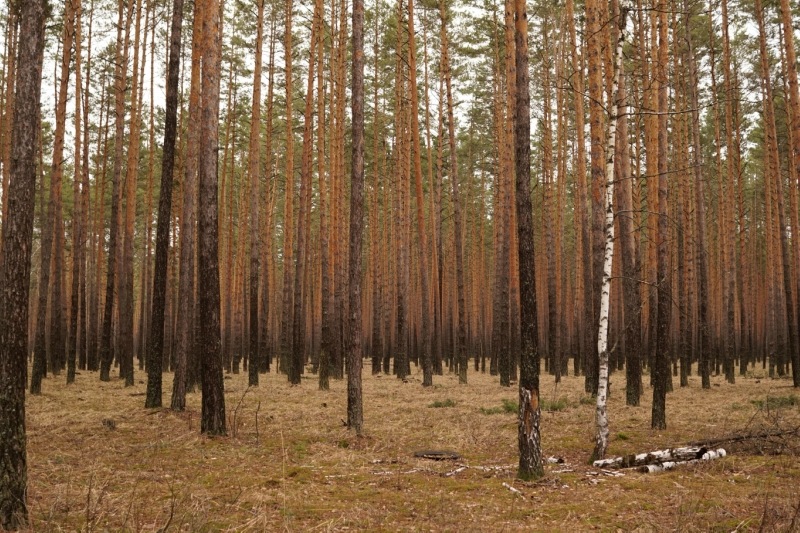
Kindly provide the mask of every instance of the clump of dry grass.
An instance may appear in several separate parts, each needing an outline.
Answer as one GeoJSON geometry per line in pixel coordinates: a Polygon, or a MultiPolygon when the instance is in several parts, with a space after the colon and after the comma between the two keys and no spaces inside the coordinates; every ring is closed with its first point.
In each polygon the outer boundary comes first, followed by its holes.
{"type": "MultiPolygon", "coordinates": [[[[315,375],[305,374],[300,386],[291,387],[281,375],[262,376],[260,387],[248,389],[246,373],[225,380],[230,437],[210,439],[199,435],[199,394],[189,394],[186,413],[144,409],[144,382],[126,389],[121,382],[100,383],[96,374],[83,372],[71,387],[51,378],[45,381],[43,395],[28,399],[29,463],[29,502],[32,530],[133,531],[274,531],[350,530],[388,531],[585,530],[596,526],[605,529],[706,531],[712,529],[756,529],[766,521],[766,531],[789,527],[797,502],[792,500],[800,470],[796,457],[739,455],[658,475],[630,473],[618,478],[592,474],[587,462],[592,449],[594,406],[584,399],[583,378],[565,377],[557,386],[543,374],[541,397],[561,407],[542,412],[543,453],[563,457],[567,464],[548,465],[545,479],[537,483],[514,482],[517,432],[516,388],[501,388],[494,377],[470,373],[468,385],[459,385],[455,375],[436,376],[434,387],[423,389],[417,373],[406,384],[390,376],[364,375],[365,437],[356,437],[344,427],[346,399],[344,381],[331,381],[331,391],[317,391],[315,375]],[[413,458],[418,449],[454,450],[463,457],[458,463],[413,458]],[[521,492],[522,497],[506,488],[503,482],[521,492]],[[428,408],[438,402],[445,408],[428,408]]],[[[678,388],[668,396],[668,431],[651,431],[649,390],[640,407],[626,407],[620,385],[608,401],[612,435],[609,454],[641,452],[728,434],[746,427],[760,409],[751,400],[790,395],[787,380],[741,379],[733,386],[716,377],[712,389],[701,391],[698,378],[692,377],[689,388],[678,388]]],[[[798,405],[778,408],[786,425],[800,420],[798,405]]]]}

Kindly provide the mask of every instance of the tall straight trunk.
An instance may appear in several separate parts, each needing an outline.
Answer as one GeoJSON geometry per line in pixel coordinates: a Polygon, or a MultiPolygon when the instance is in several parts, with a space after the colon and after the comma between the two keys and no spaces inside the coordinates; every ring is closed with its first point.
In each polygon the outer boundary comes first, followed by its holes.
{"type": "Polygon", "coordinates": [[[617,123],[620,116],[619,109],[625,105],[620,98],[620,79],[622,72],[623,47],[625,38],[625,26],[629,7],[625,5],[620,7],[618,18],[618,36],[615,49],[612,89],[613,101],[607,124],[607,136],[605,173],[606,177],[604,206],[605,210],[605,240],[601,297],[598,330],[598,345],[599,361],[598,372],[599,378],[596,405],[596,428],[595,447],[592,456],[593,460],[604,459],[607,450],[609,434],[607,408],[609,377],[609,362],[608,339],[612,268],[615,236],[613,203],[614,189],[614,173],[616,149],[617,123]]]}
{"type": "Polygon", "coordinates": [[[131,83],[131,116],[129,130],[129,144],[127,154],[126,190],[125,194],[126,204],[122,260],[120,271],[119,317],[119,332],[121,339],[121,351],[118,355],[120,366],[120,377],[125,379],[125,386],[132,386],[134,382],[134,289],[133,285],[134,237],[134,227],[136,212],[136,200],[137,180],[139,167],[141,106],[139,95],[139,61],[141,26],[141,0],[136,0],[135,14],[132,76],[131,83]]]}
{"type": "MultiPolygon", "coordinates": [[[[638,406],[642,392],[641,343],[641,302],[639,286],[638,250],[636,240],[636,229],[634,224],[633,177],[631,173],[628,145],[628,126],[626,112],[624,108],[618,119],[619,142],[622,146],[618,147],[618,153],[622,156],[616,165],[618,172],[616,176],[620,187],[617,191],[617,203],[619,207],[620,255],[622,262],[622,276],[624,315],[624,341],[626,376],[626,405],[638,406]]],[[[627,109],[626,83],[623,78],[619,85],[618,101],[627,109]]]]}
{"type": "MultiPolygon", "coordinates": [[[[566,315],[564,303],[564,298],[567,276],[562,272],[563,264],[564,212],[566,203],[567,149],[566,90],[560,87],[555,90],[556,98],[556,144],[557,178],[555,214],[555,253],[556,314],[559,325],[554,341],[557,356],[555,372],[556,382],[560,382],[562,374],[567,374],[568,352],[564,348],[568,340],[566,315]]],[[[564,42],[559,42],[556,49],[557,61],[555,71],[555,79],[563,79],[566,63],[566,47],[564,42]]],[[[562,18],[560,30],[564,36],[566,20],[562,18]]]]}
{"type": "MultiPolygon", "coordinates": [[[[361,340],[362,336],[361,297],[363,219],[364,145],[364,37],[363,33],[364,17],[364,0],[353,0],[352,35],[353,56],[352,63],[352,152],[350,218],[349,283],[349,348],[347,356],[347,425],[361,436],[363,425],[362,386],[361,380],[362,360],[361,340]]],[[[414,14],[409,6],[410,15],[414,14]]]]}
{"type": "Polygon", "coordinates": [[[659,147],[658,162],[658,252],[657,256],[658,276],[657,331],[655,360],[653,369],[654,377],[652,416],[652,429],[666,429],[666,395],[669,377],[669,333],[672,302],[668,247],[669,232],[668,221],[669,214],[668,207],[667,100],[667,58],[668,54],[666,1],[662,0],[659,4],[658,41],[658,56],[657,75],[659,79],[658,106],[659,113],[658,142],[659,147]]]}
{"type": "MultiPolygon", "coordinates": [[[[197,235],[196,218],[196,200],[198,189],[197,179],[200,124],[200,71],[202,27],[202,14],[195,3],[193,17],[192,32],[189,104],[185,161],[183,170],[184,176],[180,222],[180,262],[178,286],[176,340],[174,344],[175,362],[171,400],[171,410],[180,411],[185,409],[185,395],[193,374],[189,368],[197,368],[195,355],[190,359],[190,354],[195,353],[193,342],[196,336],[196,318],[197,314],[195,293],[196,239],[197,235]]],[[[155,319],[156,300],[154,296],[154,323],[155,319]]]]}
{"type": "Polygon", "coordinates": [[[275,197],[274,193],[275,189],[273,174],[272,132],[273,118],[274,88],[273,82],[275,68],[274,64],[277,18],[273,9],[270,19],[270,48],[268,66],[268,84],[266,106],[265,164],[266,181],[265,188],[264,219],[262,233],[261,259],[260,264],[263,274],[261,278],[261,311],[260,330],[261,358],[259,362],[259,372],[264,373],[269,370],[271,360],[270,323],[270,299],[272,235],[272,203],[275,197]]]}
{"type": "Polygon", "coordinates": [[[726,170],[721,201],[725,204],[725,210],[723,239],[724,275],[723,302],[724,313],[723,340],[724,353],[723,362],[726,379],[733,384],[735,380],[734,366],[736,349],[735,340],[735,285],[738,269],[735,250],[735,241],[736,225],[733,206],[733,200],[735,192],[735,181],[738,177],[739,144],[734,142],[734,127],[733,90],[733,82],[730,64],[732,60],[728,32],[728,19],[727,0],[722,0],[723,68],[725,92],[726,170]]]}
{"type": "Polygon", "coordinates": [[[437,320],[437,296],[439,292],[438,279],[437,275],[439,258],[437,254],[435,232],[436,228],[435,213],[436,209],[435,196],[434,163],[432,147],[431,126],[430,98],[428,36],[428,25],[423,22],[423,56],[424,76],[423,85],[425,124],[426,154],[427,159],[426,164],[427,178],[429,190],[428,204],[429,208],[431,240],[427,249],[430,254],[431,260],[429,267],[430,291],[425,297],[429,304],[433,314],[430,317],[430,324],[431,332],[429,348],[431,352],[432,373],[442,376],[442,354],[439,348],[441,335],[440,326],[437,320]]]}
{"type": "Polygon", "coordinates": [[[257,386],[259,382],[258,374],[260,357],[259,348],[259,288],[260,268],[259,215],[258,211],[259,205],[260,147],[262,62],[264,7],[265,0],[259,0],[257,10],[255,53],[255,67],[254,71],[248,162],[248,166],[250,214],[250,260],[249,264],[250,284],[249,304],[248,381],[249,386],[257,386]]]}
{"type": "Polygon", "coordinates": [[[199,159],[198,168],[199,191],[198,220],[199,266],[198,270],[199,290],[199,322],[202,326],[201,335],[200,371],[202,390],[201,432],[211,435],[226,435],[226,428],[220,323],[220,295],[218,253],[218,208],[217,191],[218,175],[220,55],[221,41],[219,0],[202,0],[200,11],[202,18],[201,58],[203,66],[201,80],[202,103],[200,117],[199,159]]]}
{"type": "Polygon", "coordinates": [[[11,131],[13,141],[11,150],[9,188],[3,190],[9,206],[9,218],[3,218],[0,269],[0,307],[3,311],[0,320],[0,384],[4,397],[0,410],[0,446],[3,451],[0,464],[0,527],[10,530],[24,527],[27,521],[27,473],[25,411],[25,390],[27,378],[28,326],[31,259],[35,202],[36,163],[35,158],[40,128],[40,104],[45,21],[48,11],[46,1],[31,0],[19,4],[20,33],[26,37],[20,40],[17,58],[18,70],[11,131]]]}
{"type": "MultiPolygon", "coordinates": [[[[583,83],[583,66],[578,57],[578,48],[575,29],[573,0],[567,0],[567,16],[571,45],[571,64],[575,82],[574,98],[576,139],[576,162],[575,173],[578,228],[576,232],[576,275],[577,307],[583,310],[583,315],[579,317],[578,331],[579,337],[579,357],[588,360],[590,351],[595,349],[586,341],[589,337],[592,314],[591,300],[592,270],[586,263],[591,255],[591,244],[589,230],[589,199],[586,181],[585,126],[583,83]]],[[[587,378],[586,387],[588,392],[590,383],[587,378]]],[[[575,370],[582,368],[576,362],[575,370]]]]}
{"type": "MultiPolygon", "coordinates": [[[[181,49],[181,37],[183,17],[183,0],[174,0],[173,4],[167,77],[165,125],[162,158],[161,181],[156,236],[155,263],[153,281],[153,298],[147,355],[147,369],[148,377],[145,407],[153,408],[162,406],[162,368],[164,345],[165,313],[169,239],[172,205],[173,176],[175,164],[175,150],[177,131],[177,104],[181,49]]],[[[174,380],[185,388],[185,355],[182,362],[179,356],[174,380]],[[179,377],[180,370],[184,375],[179,377]]],[[[176,395],[173,391],[172,408],[181,410],[186,400],[176,402],[176,395]]],[[[188,314],[179,313],[179,319],[188,322],[188,314]]],[[[192,76],[195,77],[194,61],[192,61],[192,76]]],[[[187,179],[183,187],[190,186],[187,179]]],[[[184,232],[182,227],[181,237],[183,240],[184,232]]],[[[182,242],[181,247],[182,255],[184,247],[182,242]]],[[[182,264],[181,271],[182,276],[184,268],[182,264]]]]}
{"type": "Polygon", "coordinates": [[[430,347],[428,289],[429,285],[427,259],[427,236],[425,226],[424,204],[422,186],[421,146],[418,113],[419,106],[416,73],[416,43],[414,27],[414,0],[408,0],[409,68],[411,117],[411,129],[414,171],[414,180],[416,203],[416,211],[419,246],[419,272],[421,299],[421,326],[420,337],[422,352],[423,386],[432,386],[432,363],[430,347]]]}
{"type": "MultiPolygon", "coordinates": [[[[794,42],[794,37],[792,21],[792,13],[789,0],[780,0],[780,8],[785,44],[789,100],[791,108],[791,123],[790,127],[793,144],[791,148],[791,157],[789,163],[795,169],[794,173],[795,177],[800,176],[800,87],[798,83],[797,60],[794,42]]],[[[800,344],[791,354],[793,381],[794,387],[800,387],[800,344]]],[[[800,313],[798,313],[798,324],[790,324],[790,328],[797,330],[800,326],[800,313]]],[[[796,183],[791,183],[790,187],[796,187],[796,183]]]]}
{"type": "Polygon", "coordinates": [[[373,54],[374,60],[373,73],[374,77],[373,92],[374,113],[373,118],[373,141],[372,150],[374,159],[372,193],[370,209],[370,261],[372,280],[372,326],[370,348],[372,359],[372,375],[380,374],[381,368],[383,345],[381,334],[381,270],[379,266],[381,259],[381,249],[379,245],[379,200],[380,178],[382,170],[380,163],[381,159],[378,152],[382,145],[379,141],[379,53],[380,40],[379,35],[379,16],[374,16],[374,43],[373,54]]]}
{"type": "MultiPolygon", "coordinates": [[[[150,46],[149,103],[147,185],[145,205],[145,216],[143,238],[143,258],[140,269],[140,305],[137,356],[140,370],[145,369],[149,339],[150,314],[152,303],[151,286],[152,244],[152,233],[153,193],[155,174],[155,106],[154,102],[155,66],[155,33],[156,25],[155,21],[150,28],[151,42],[150,46]]],[[[154,3],[148,2],[148,12],[152,11],[154,3]]],[[[144,51],[147,48],[145,39],[144,51]]]]}
{"type": "Polygon", "coordinates": [[[511,375],[510,347],[509,286],[510,254],[515,252],[511,250],[510,189],[514,180],[514,157],[512,150],[515,132],[513,116],[515,112],[516,78],[516,68],[514,14],[516,8],[513,0],[505,0],[505,36],[506,54],[505,60],[506,90],[505,129],[502,133],[501,157],[504,164],[498,176],[498,204],[500,212],[496,219],[500,225],[497,232],[498,239],[495,249],[495,269],[496,281],[494,311],[493,351],[497,354],[497,364],[501,386],[510,386],[511,375]]]}
{"type": "Polygon", "coordinates": [[[449,54],[447,26],[448,20],[445,2],[440,0],[439,5],[439,10],[441,22],[441,45],[442,49],[441,66],[446,89],[447,103],[448,141],[450,153],[450,179],[452,188],[453,222],[455,257],[458,322],[457,347],[457,352],[459,383],[467,384],[467,353],[466,312],[462,239],[462,219],[459,189],[458,163],[455,134],[455,124],[453,108],[452,84],[449,54]]]}
{"type": "Polygon", "coordinates": [[[545,52],[545,58],[542,64],[542,88],[543,100],[542,123],[542,178],[543,188],[542,223],[544,230],[544,242],[546,249],[546,317],[547,333],[543,349],[546,353],[545,360],[545,368],[548,368],[551,374],[555,374],[556,361],[555,342],[558,330],[558,324],[556,303],[555,236],[556,229],[552,222],[554,218],[553,196],[554,182],[552,124],[551,66],[549,58],[552,54],[549,36],[550,30],[550,14],[546,9],[542,15],[542,45],[545,52]]]}
{"type": "Polygon", "coordinates": [[[63,351],[63,342],[61,326],[61,297],[60,284],[55,281],[61,279],[62,273],[53,264],[59,251],[56,244],[59,240],[57,233],[61,225],[56,221],[61,215],[61,183],[63,175],[63,159],[67,98],[75,16],[74,6],[71,1],[65,4],[62,38],[64,46],[61,59],[56,115],[48,208],[42,229],[41,246],[41,262],[39,275],[37,316],[34,349],[34,360],[30,391],[33,395],[41,393],[41,380],[46,376],[48,367],[56,374],[59,366],[53,364],[53,358],[58,356],[54,351],[60,344],[63,351]],[[48,328],[50,332],[50,361],[48,361],[47,332],[48,328]],[[51,310],[49,327],[47,323],[48,299],[51,310]],[[50,278],[53,274],[52,288],[50,278]],[[58,284],[58,293],[54,290],[58,284]]]}
{"type": "MultiPolygon", "coordinates": [[[[791,279],[791,264],[789,248],[786,240],[785,223],[785,215],[777,136],[772,84],[770,77],[769,58],[766,46],[766,36],[763,17],[763,9],[761,0],[755,0],[755,13],[759,31],[760,64],[762,92],[762,101],[766,134],[765,139],[766,146],[765,155],[765,183],[770,184],[766,193],[771,196],[772,209],[777,211],[776,216],[777,227],[773,231],[778,233],[779,245],[781,255],[780,259],[773,257],[773,261],[782,267],[781,279],[777,281],[782,284],[783,295],[786,307],[786,319],[789,354],[794,354],[797,350],[797,335],[794,326],[794,304],[792,296],[791,279]]],[[[782,327],[783,319],[775,326],[782,327]]]]}
{"type": "Polygon", "coordinates": [[[283,271],[283,291],[281,329],[281,358],[280,365],[281,371],[289,373],[289,365],[292,360],[292,311],[293,281],[301,284],[302,280],[292,280],[292,268],[294,264],[293,253],[293,245],[294,225],[293,221],[294,183],[293,95],[292,64],[292,34],[293,0],[287,0],[286,5],[284,41],[285,76],[286,110],[286,142],[285,155],[286,159],[284,208],[283,271]]]}
{"type": "Polygon", "coordinates": [[[690,103],[692,110],[691,142],[692,146],[692,166],[694,173],[694,192],[695,228],[697,268],[698,302],[697,318],[698,338],[698,363],[701,379],[702,389],[710,388],[710,355],[709,320],[708,316],[709,308],[709,276],[706,239],[705,201],[702,156],[700,133],[699,103],[697,77],[697,65],[694,54],[691,27],[691,13],[684,1],[685,15],[685,38],[689,65],[688,80],[690,103]]]}
{"type": "Polygon", "coordinates": [[[332,226],[335,230],[333,236],[336,243],[335,266],[335,337],[333,359],[334,376],[338,379],[343,378],[344,352],[347,341],[347,301],[348,257],[345,199],[345,165],[344,161],[345,153],[346,70],[347,32],[347,1],[337,2],[338,17],[335,35],[335,53],[336,59],[333,73],[334,81],[332,146],[334,183],[332,204],[337,207],[332,226]]]}
{"type": "MultiPolygon", "coordinates": [[[[646,260],[642,273],[649,284],[646,290],[646,304],[643,308],[643,326],[645,330],[643,352],[651,369],[651,384],[655,374],[652,370],[655,341],[656,309],[658,294],[657,263],[658,189],[658,129],[658,116],[655,112],[644,116],[645,171],[646,175],[647,238],[642,241],[647,243],[646,260]]],[[[644,105],[647,109],[654,110],[658,109],[657,97],[660,80],[655,73],[652,56],[657,54],[655,11],[649,13],[639,5],[637,11],[640,17],[639,25],[640,41],[640,59],[643,71],[644,105]],[[649,28],[650,42],[648,46],[646,28],[649,28]]]]}
{"type": "Polygon", "coordinates": [[[0,164],[2,168],[2,209],[0,221],[5,221],[8,215],[8,208],[10,173],[11,139],[12,133],[12,120],[15,97],[16,65],[18,41],[18,21],[16,9],[9,9],[6,21],[5,52],[5,62],[3,66],[4,77],[0,82],[3,93],[1,100],[4,107],[0,111],[0,118],[2,122],[0,126],[0,164]]]}
{"type": "Polygon", "coordinates": [[[303,145],[302,147],[298,217],[297,222],[297,243],[293,311],[293,337],[291,358],[289,362],[289,381],[294,384],[299,384],[306,356],[306,331],[303,288],[305,277],[305,269],[308,259],[307,248],[310,237],[310,225],[307,219],[310,213],[310,197],[313,151],[313,124],[315,51],[317,44],[317,32],[321,31],[322,4],[320,0],[315,0],[309,55],[308,78],[304,112],[303,145]]]}
{"type": "MultiPolygon", "coordinates": [[[[402,42],[398,42],[395,67],[395,97],[398,104],[395,113],[395,166],[394,179],[396,186],[394,192],[394,209],[395,213],[394,236],[394,245],[389,248],[397,250],[395,266],[396,292],[395,338],[394,347],[394,372],[398,379],[405,380],[408,374],[408,326],[409,316],[408,307],[409,289],[408,230],[405,214],[407,201],[405,191],[407,168],[406,118],[407,110],[404,96],[405,78],[402,57],[402,42]]],[[[399,0],[397,10],[397,33],[402,34],[403,0],[399,0]]]]}
{"type": "Polygon", "coordinates": [[[91,302],[91,313],[89,323],[89,343],[87,357],[87,368],[90,372],[99,370],[98,345],[102,323],[100,321],[101,292],[103,279],[102,274],[102,266],[104,262],[104,200],[107,180],[105,180],[107,160],[110,110],[107,103],[108,93],[106,89],[105,78],[104,74],[101,78],[100,120],[101,130],[98,134],[96,153],[96,159],[103,161],[98,163],[95,169],[99,176],[100,186],[99,191],[95,193],[94,207],[93,211],[94,217],[93,229],[95,253],[94,262],[94,275],[91,302]]]}
{"type": "MultiPolygon", "coordinates": [[[[603,236],[604,218],[603,201],[605,194],[605,183],[604,170],[605,156],[603,146],[603,80],[602,73],[601,40],[605,34],[601,29],[602,10],[599,0],[590,0],[586,2],[588,63],[591,160],[591,232],[592,251],[590,265],[593,272],[591,298],[586,304],[591,307],[593,315],[590,324],[597,324],[603,271],[604,240],[603,236]]],[[[587,354],[586,390],[593,395],[598,394],[598,354],[595,343],[595,349],[587,354]]]]}
{"type": "MultiPolygon", "coordinates": [[[[83,131],[84,135],[81,168],[82,183],[80,200],[81,204],[83,236],[83,271],[79,297],[81,304],[78,328],[80,332],[80,344],[78,350],[78,367],[83,370],[87,369],[88,354],[90,345],[89,339],[95,335],[89,331],[88,316],[89,318],[88,308],[90,304],[87,287],[90,280],[89,265],[86,254],[91,257],[90,218],[89,210],[90,202],[89,172],[90,128],[84,126],[83,131]]],[[[83,97],[83,116],[88,118],[89,110],[89,96],[91,92],[92,64],[91,48],[94,13],[94,0],[90,1],[87,53],[85,72],[85,86],[82,91],[83,97]]],[[[98,120],[98,131],[103,121],[98,120]]],[[[97,139],[101,137],[99,130],[97,139]]],[[[101,109],[100,114],[101,119],[103,114],[101,109]]]]}
{"type": "Polygon", "coordinates": [[[80,309],[86,306],[79,298],[84,275],[84,247],[83,204],[81,196],[81,188],[84,182],[82,162],[82,125],[81,106],[82,102],[81,51],[82,34],[81,29],[82,8],[80,2],[76,8],[75,21],[75,108],[74,116],[75,132],[75,147],[74,156],[75,164],[73,184],[73,205],[72,246],[73,256],[70,307],[71,307],[68,337],[67,384],[74,383],[79,345],[83,337],[79,337],[79,320],[80,309]]]}
{"type": "Polygon", "coordinates": [[[525,480],[543,477],[543,473],[539,427],[541,415],[539,400],[539,374],[540,360],[538,348],[538,327],[536,301],[534,238],[530,189],[530,106],[528,52],[528,24],[525,0],[515,0],[515,27],[516,99],[514,118],[517,220],[520,293],[521,338],[518,433],[519,457],[518,477],[525,480]]]}
{"type": "MultiPolygon", "coordinates": [[[[320,259],[321,278],[320,282],[321,304],[321,335],[318,376],[318,385],[320,390],[328,390],[331,370],[331,358],[333,347],[333,279],[331,249],[331,220],[330,211],[331,183],[328,177],[325,161],[326,126],[326,112],[325,108],[327,88],[323,82],[323,67],[324,49],[318,41],[319,48],[317,73],[318,77],[317,97],[318,111],[318,138],[317,142],[318,156],[319,221],[320,259]]],[[[322,41],[321,31],[317,35],[317,40],[322,41]]]]}
{"type": "Polygon", "coordinates": [[[119,218],[121,197],[120,184],[122,177],[122,166],[125,111],[125,94],[127,83],[127,68],[129,32],[132,15],[132,7],[126,9],[124,0],[120,0],[118,16],[117,44],[115,74],[115,104],[114,108],[115,120],[111,213],[109,239],[108,262],[106,277],[106,290],[100,350],[100,381],[109,381],[114,349],[112,334],[112,328],[114,304],[115,279],[117,272],[117,261],[118,239],[120,222],[119,218]],[[122,36],[124,30],[124,40],[122,36]]]}

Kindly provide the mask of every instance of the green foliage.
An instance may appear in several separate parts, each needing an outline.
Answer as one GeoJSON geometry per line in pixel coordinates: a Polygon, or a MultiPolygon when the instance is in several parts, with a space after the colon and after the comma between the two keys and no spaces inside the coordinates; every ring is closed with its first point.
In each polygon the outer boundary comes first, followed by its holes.
{"type": "Polygon", "coordinates": [[[502,399],[502,406],[487,408],[480,408],[480,412],[485,415],[506,414],[516,414],[518,411],[518,403],[514,401],[507,399],[502,399]]]}
{"type": "Polygon", "coordinates": [[[626,441],[630,439],[630,437],[626,434],[622,432],[621,432],[617,434],[617,439],[620,440],[626,441]]]}
{"type": "Polygon", "coordinates": [[[502,406],[504,413],[517,413],[519,409],[518,402],[506,399],[502,399],[502,406]]]}
{"type": "Polygon", "coordinates": [[[543,411],[552,412],[563,411],[572,405],[566,397],[562,397],[556,400],[552,400],[542,399],[540,403],[541,409],[543,411]]]}
{"type": "Polygon", "coordinates": [[[579,404],[582,405],[594,405],[596,404],[596,400],[594,397],[590,396],[582,396],[579,400],[579,404]]]}
{"type": "Polygon", "coordinates": [[[795,395],[790,395],[788,396],[767,396],[765,400],[751,400],[751,403],[760,409],[766,408],[769,409],[776,409],[796,406],[800,405],[800,398],[795,395]]]}
{"type": "Polygon", "coordinates": [[[439,408],[454,407],[457,403],[451,399],[445,399],[447,400],[440,401],[438,400],[428,405],[429,408],[439,408]]]}

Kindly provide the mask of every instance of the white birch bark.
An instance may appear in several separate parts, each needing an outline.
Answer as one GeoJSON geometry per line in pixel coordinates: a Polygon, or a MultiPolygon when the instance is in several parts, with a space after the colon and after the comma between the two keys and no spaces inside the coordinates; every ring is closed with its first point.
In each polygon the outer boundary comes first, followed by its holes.
{"type": "Polygon", "coordinates": [[[629,455],[594,461],[593,466],[597,468],[624,468],[680,462],[685,462],[693,460],[702,460],[713,459],[719,457],[724,457],[726,454],[725,450],[721,448],[714,450],[703,447],[695,446],[697,447],[685,447],[660,450],[633,455],[629,455]]]}
{"type": "Polygon", "coordinates": [[[706,461],[724,457],[727,455],[724,449],[720,449],[714,450],[710,450],[703,454],[701,458],[685,461],[669,461],[658,464],[652,464],[639,467],[639,471],[645,473],[656,473],[670,470],[676,467],[684,465],[696,463],[702,461],[706,461]]]}
{"type": "Polygon", "coordinates": [[[614,183],[614,165],[617,123],[620,109],[623,105],[618,99],[619,85],[622,67],[622,54],[625,37],[625,28],[628,9],[628,1],[622,1],[620,7],[619,24],[619,35],[616,43],[612,92],[614,100],[610,106],[607,136],[606,160],[605,223],[605,244],[598,338],[599,368],[599,383],[596,404],[596,435],[593,459],[603,459],[607,450],[609,433],[607,408],[609,365],[608,334],[612,264],[614,249],[614,218],[613,205],[614,183]]]}

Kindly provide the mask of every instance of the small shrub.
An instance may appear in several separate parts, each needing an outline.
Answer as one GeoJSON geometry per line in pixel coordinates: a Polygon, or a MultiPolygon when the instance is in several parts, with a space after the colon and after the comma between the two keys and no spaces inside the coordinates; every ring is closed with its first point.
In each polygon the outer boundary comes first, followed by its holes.
{"type": "Polygon", "coordinates": [[[436,401],[428,405],[429,408],[439,408],[454,407],[457,403],[451,399],[445,399],[447,400],[440,401],[436,401]]]}
{"type": "Polygon", "coordinates": [[[517,413],[519,409],[519,405],[518,402],[506,399],[502,399],[502,406],[504,413],[517,413]]]}
{"type": "Polygon", "coordinates": [[[552,412],[563,411],[567,409],[570,405],[569,401],[565,396],[557,400],[551,400],[543,399],[540,404],[542,411],[552,412]]]}
{"type": "Polygon", "coordinates": [[[479,409],[481,413],[485,415],[506,414],[516,414],[518,411],[518,403],[508,399],[502,399],[502,405],[498,407],[484,408],[483,407],[479,409]]]}
{"type": "Polygon", "coordinates": [[[579,401],[580,405],[594,405],[596,404],[596,400],[594,397],[590,396],[582,396],[579,401]]]}
{"type": "Polygon", "coordinates": [[[790,407],[800,405],[800,398],[794,395],[788,396],[767,396],[766,401],[762,400],[751,400],[751,403],[760,409],[765,408],[770,409],[774,409],[790,407]]]}
{"type": "Polygon", "coordinates": [[[626,434],[621,432],[617,434],[617,439],[625,441],[629,440],[630,437],[626,434]]]}

